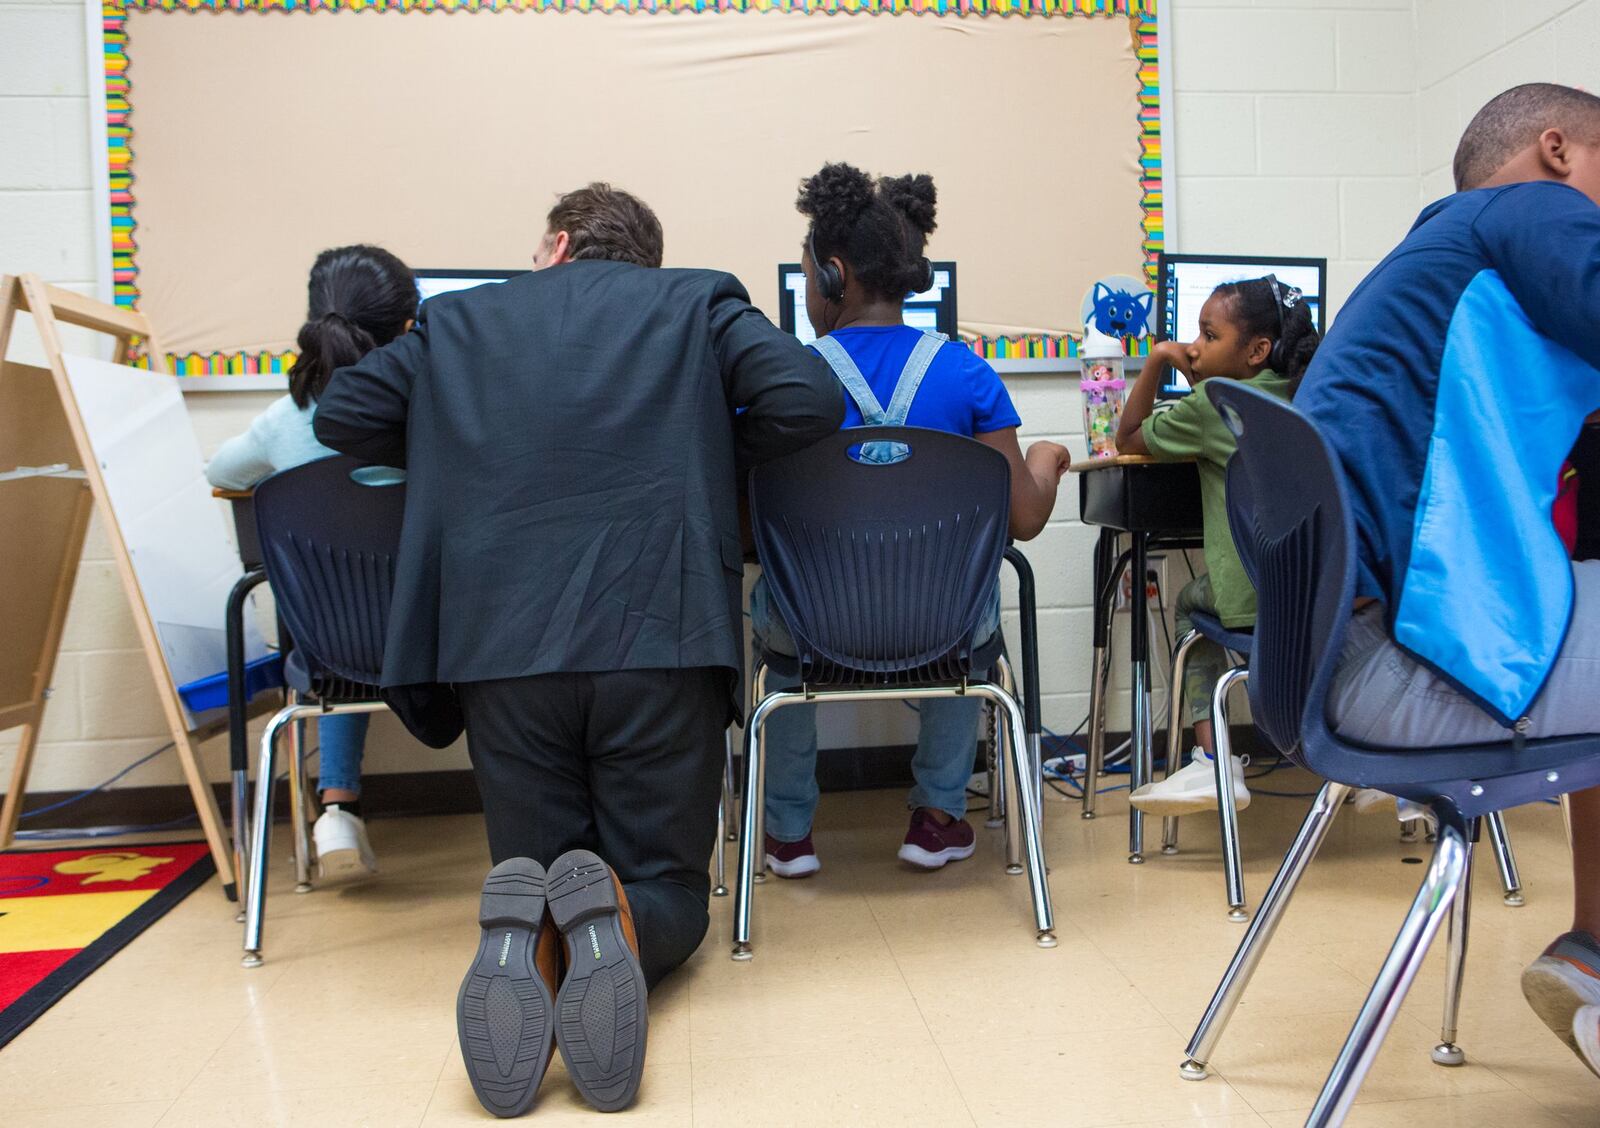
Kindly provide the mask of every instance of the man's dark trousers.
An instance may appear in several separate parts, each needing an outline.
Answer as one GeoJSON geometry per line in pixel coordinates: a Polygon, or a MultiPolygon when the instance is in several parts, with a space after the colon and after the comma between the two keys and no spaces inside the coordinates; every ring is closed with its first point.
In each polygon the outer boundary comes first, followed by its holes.
{"type": "Polygon", "coordinates": [[[710,884],[707,867],[716,832],[732,672],[724,667],[559,674],[457,684],[494,862],[525,855],[547,866],[568,849],[589,848],[611,865],[623,882],[636,924],[646,982],[652,987],[693,953],[707,932],[710,884]]]}

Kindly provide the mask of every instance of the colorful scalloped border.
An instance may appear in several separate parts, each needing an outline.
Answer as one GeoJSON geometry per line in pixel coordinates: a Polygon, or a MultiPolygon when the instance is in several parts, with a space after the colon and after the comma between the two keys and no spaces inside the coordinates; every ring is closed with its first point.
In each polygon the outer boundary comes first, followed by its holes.
{"type": "MultiPolygon", "coordinates": [[[[1156,0],[103,0],[102,8],[114,298],[118,306],[136,307],[139,296],[133,186],[127,17],[128,11],[276,10],[291,11],[348,10],[440,12],[512,10],[643,13],[674,12],[801,12],[859,14],[995,15],[1137,17],[1142,230],[1146,274],[1152,285],[1164,237],[1160,86],[1156,0]]],[[[240,352],[169,354],[171,370],[179,376],[285,374],[296,360],[294,352],[240,352]]],[[[967,342],[979,355],[991,359],[1076,358],[1080,341],[1073,336],[1037,335],[969,338],[967,342]]]]}

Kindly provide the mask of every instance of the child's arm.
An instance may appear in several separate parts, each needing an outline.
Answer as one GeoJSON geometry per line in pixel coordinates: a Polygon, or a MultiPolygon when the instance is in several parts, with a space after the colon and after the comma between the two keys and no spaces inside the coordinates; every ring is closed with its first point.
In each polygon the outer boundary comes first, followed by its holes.
{"type": "Polygon", "coordinates": [[[1179,342],[1165,341],[1153,345],[1120,417],[1115,444],[1118,453],[1145,455],[1150,453],[1142,434],[1142,423],[1152,413],[1156,397],[1167,368],[1175,368],[1189,376],[1188,358],[1184,348],[1179,342]]]}
{"type": "Polygon", "coordinates": [[[413,383],[428,372],[429,362],[424,311],[413,329],[390,343],[368,353],[353,366],[336,370],[319,400],[312,427],[318,441],[329,448],[373,464],[402,468],[406,466],[406,424],[413,383]]]}
{"type": "Polygon", "coordinates": [[[257,435],[257,429],[254,423],[249,430],[226,441],[207,465],[206,476],[209,484],[220,489],[240,491],[250,490],[276,468],[257,435]]]}
{"type": "Polygon", "coordinates": [[[1032,444],[1024,457],[1018,442],[1016,427],[975,434],[977,440],[1005,455],[1011,470],[1011,493],[1009,523],[1010,535],[1017,540],[1031,540],[1044,528],[1054,508],[1059,484],[1070,463],[1070,455],[1061,444],[1042,440],[1032,444]]]}

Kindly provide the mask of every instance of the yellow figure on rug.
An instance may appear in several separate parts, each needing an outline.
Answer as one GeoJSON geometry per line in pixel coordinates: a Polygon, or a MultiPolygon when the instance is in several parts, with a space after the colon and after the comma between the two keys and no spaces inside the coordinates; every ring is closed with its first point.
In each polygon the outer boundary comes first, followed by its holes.
{"type": "Polygon", "coordinates": [[[84,885],[115,881],[131,882],[142,879],[158,867],[173,862],[173,858],[125,852],[88,855],[59,863],[53,868],[57,873],[74,876],[88,874],[80,884],[84,885]]]}

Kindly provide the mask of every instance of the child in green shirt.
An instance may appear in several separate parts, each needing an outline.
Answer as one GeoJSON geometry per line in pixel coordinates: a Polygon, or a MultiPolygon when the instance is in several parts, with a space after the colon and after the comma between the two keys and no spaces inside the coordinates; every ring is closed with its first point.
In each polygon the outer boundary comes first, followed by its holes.
{"type": "MultiPolygon", "coordinates": [[[[1118,423],[1117,450],[1123,454],[1148,454],[1163,460],[1197,460],[1204,517],[1204,555],[1208,571],[1186,585],[1175,601],[1179,637],[1191,630],[1191,613],[1206,612],[1231,629],[1253,628],[1257,599],[1233,543],[1226,512],[1226,466],[1236,444],[1209,398],[1198,390],[1164,413],[1152,414],[1156,394],[1168,367],[1178,368],[1194,384],[1215,377],[1249,381],[1258,389],[1289,401],[1320,343],[1310,310],[1299,291],[1270,277],[1220,285],[1202,307],[1197,340],[1191,343],[1161,342],[1153,348],[1118,423]]],[[[1203,638],[1189,650],[1183,688],[1197,743],[1190,766],[1138,789],[1129,799],[1137,809],[1164,815],[1179,815],[1215,808],[1218,803],[1212,757],[1214,746],[1210,716],[1212,690],[1230,663],[1224,650],[1203,638]]],[[[1241,764],[1234,765],[1235,806],[1241,810],[1250,802],[1241,764]]],[[[1176,734],[1170,734],[1168,748],[1176,746],[1176,734]]]]}

